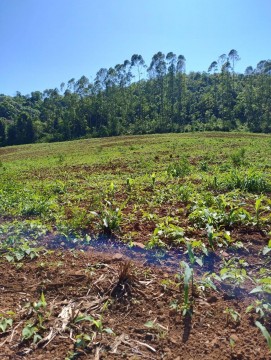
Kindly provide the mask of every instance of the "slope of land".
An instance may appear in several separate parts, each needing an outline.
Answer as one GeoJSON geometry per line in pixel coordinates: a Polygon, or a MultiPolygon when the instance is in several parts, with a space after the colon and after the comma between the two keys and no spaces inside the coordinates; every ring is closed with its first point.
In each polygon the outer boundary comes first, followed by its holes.
{"type": "Polygon", "coordinates": [[[270,359],[270,353],[266,339],[271,329],[270,307],[271,279],[270,267],[271,181],[271,136],[230,133],[179,134],[123,137],[0,148],[0,262],[1,274],[0,319],[0,351],[3,359],[122,359],[254,359],[270,359]]]}

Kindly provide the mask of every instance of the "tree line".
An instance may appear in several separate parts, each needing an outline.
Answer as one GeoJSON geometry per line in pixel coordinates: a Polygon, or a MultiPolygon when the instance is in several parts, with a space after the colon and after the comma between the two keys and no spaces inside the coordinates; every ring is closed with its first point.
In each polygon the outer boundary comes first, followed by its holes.
{"type": "Polygon", "coordinates": [[[114,136],[124,134],[141,134],[171,132],[204,131],[231,131],[235,130],[271,133],[271,60],[262,60],[255,67],[249,66],[242,75],[235,72],[236,62],[240,59],[237,51],[233,49],[227,54],[220,55],[217,60],[212,62],[206,72],[191,72],[187,74],[185,70],[186,60],[183,55],[177,55],[172,52],[165,54],[160,51],[154,54],[148,67],[141,55],[135,54],[129,60],[108,69],[101,68],[92,82],[84,75],[78,80],[73,79],[61,84],[59,88],[34,91],[29,95],[23,95],[18,91],[14,97],[0,94],[0,146],[39,142],[62,141],[85,137],[95,137],[114,136]]]}

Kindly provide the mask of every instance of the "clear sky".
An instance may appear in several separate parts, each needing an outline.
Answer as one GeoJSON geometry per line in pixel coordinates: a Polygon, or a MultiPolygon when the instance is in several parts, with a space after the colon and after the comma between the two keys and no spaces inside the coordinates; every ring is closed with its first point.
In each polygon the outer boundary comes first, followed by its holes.
{"type": "Polygon", "coordinates": [[[260,60],[271,59],[271,0],[96,0],[0,0],[0,93],[14,95],[17,90],[26,95],[32,91],[58,87],[62,81],[66,83],[71,78],[79,79],[83,74],[93,81],[98,70],[103,67],[108,68],[131,58],[133,54],[141,54],[148,66],[152,57],[156,52],[161,51],[166,54],[170,51],[184,55],[187,61],[186,71],[207,71],[209,65],[223,53],[227,53],[232,49],[236,49],[241,58],[235,70],[243,72],[248,65],[255,67],[260,60]]]}

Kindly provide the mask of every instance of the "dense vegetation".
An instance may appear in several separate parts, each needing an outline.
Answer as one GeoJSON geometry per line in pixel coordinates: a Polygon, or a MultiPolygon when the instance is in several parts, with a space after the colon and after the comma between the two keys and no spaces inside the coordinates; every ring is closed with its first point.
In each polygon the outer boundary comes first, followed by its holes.
{"type": "Polygon", "coordinates": [[[212,62],[207,72],[197,72],[185,73],[185,56],[177,56],[171,52],[166,55],[161,52],[155,53],[148,68],[141,55],[134,54],[131,59],[108,69],[103,68],[98,71],[93,82],[83,75],[79,80],[71,79],[66,85],[62,83],[59,89],[48,89],[42,92],[36,90],[29,95],[23,95],[18,92],[15,97],[0,95],[0,145],[8,145],[30,143],[44,141],[61,141],[84,137],[98,137],[125,134],[139,134],[212,130],[224,131],[241,130],[270,133],[271,129],[271,60],[260,61],[254,70],[250,65],[243,74],[236,74],[235,65],[239,58],[237,50],[231,50],[228,55],[222,54],[218,60],[212,62]]]}

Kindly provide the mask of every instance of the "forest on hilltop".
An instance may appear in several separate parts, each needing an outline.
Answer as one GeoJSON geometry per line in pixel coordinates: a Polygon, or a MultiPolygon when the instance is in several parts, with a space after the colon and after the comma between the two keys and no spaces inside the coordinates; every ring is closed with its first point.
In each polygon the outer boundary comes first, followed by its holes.
{"type": "Polygon", "coordinates": [[[71,79],[66,84],[62,83],[59,88],[34,91],[29,95],[23,95],[18,91],[15,96],[0,95],[0,146],[39,142],[62,141],[85,137],[100,137],[127,134],[142,134],[172,132],[203,131],[234,131],[234,130],[271,133],[271,60],[262,60],[255,67],[249,66],[243,74],[236,73],[235,66],[240,57],[235,49],[226,54],[221,55],[218,60],[212,62],[207,72],[191,72],[187,74],[185,70],[186,58],[182,55],[177,56],[172,51],[165,55],[160,51],[154,54],[148,67],[141,55],[135,54],[129,60],[108,69],[102,68],[98,71],[93,82],[83,75],[79,80],[71,79]]]}

